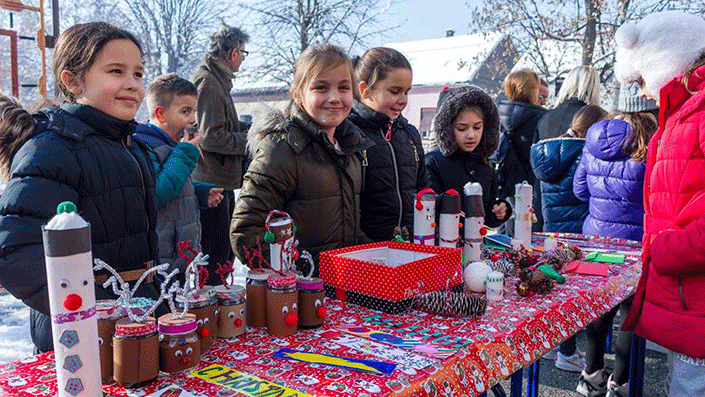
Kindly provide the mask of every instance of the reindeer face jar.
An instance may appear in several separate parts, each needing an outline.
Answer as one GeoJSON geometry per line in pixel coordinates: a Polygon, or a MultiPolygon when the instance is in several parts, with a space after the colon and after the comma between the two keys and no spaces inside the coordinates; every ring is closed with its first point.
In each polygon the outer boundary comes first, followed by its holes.
{"type": "Polygon", "coordinates": [[[245,290],[242,286],[232,285],[227,287],[222,285],[215,287],[216,297],[219,303],[218,314],[217,318],[218,330],[218,338],[233,338],[238,337],[244,334],[246,325],[246,301],[245,290]]]}
{"type": "Polygon", "coordinates": [[[273,274],[268,277],[267,282],[268,284],[266,294],[267,320],[267,328],[269,333],[274,336],[281,337],[289,336],[295,334],[298,330],[298,293],[296,285],[296,275],[285,275],[273,274]]]}
{"type": "MultiPolygon", "coordinates": [[[[216,298],[214,289],[207,287],[200,290],[195,294],[188,298],[188,312],[195,315],[197,325],[196,334],[199,338],[200,342],[201,354],[205,354],[209,349],[213,342],[213,340],[218,331],[217,322],[217,317],[218,303],[216,298]]],[[[176,298],[179,309],[184,307],[185,299],[183,295],[176,298]]]]}
{"type": "Polygon", "coordinates": [[[158,322],[160,343],[159,342],[160,350],[160,367],[161,371],[169,373],[181,371],[197,366],[200,362],[200,347],[201,343],[196,334],[197,324],[196,316],[191,313],[187,313],[181,318],[171,313],[167,313],[159,318],[158,322]]]}
{"type": "Polygon", "coordinates": [[[299,327],[306,329],[316,328],[322,326],[326,317],[325,296],[325,291],[322,279],[318,278],[300,278],[297,280],[298,294],[299,318],[299,327]]]}

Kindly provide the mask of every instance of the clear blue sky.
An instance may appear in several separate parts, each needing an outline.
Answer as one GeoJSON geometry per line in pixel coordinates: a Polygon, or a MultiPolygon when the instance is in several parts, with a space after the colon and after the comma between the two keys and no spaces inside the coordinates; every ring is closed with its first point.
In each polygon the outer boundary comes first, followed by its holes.
{"type": "Polygon", "coordinates": [[[381,45],[387,42],[399,42],[444,37],[447,29],[454,29],[456,35],[469,34],[468,24],[471,19],[472,8],[482,3],[478,0],[441,0],[437,1],[427,0],[399,0],[390,9],[389,14],[384,17],[397,24],[404,24],[394,32],[390,32],[385,39],[375,45],[381,45]]]}

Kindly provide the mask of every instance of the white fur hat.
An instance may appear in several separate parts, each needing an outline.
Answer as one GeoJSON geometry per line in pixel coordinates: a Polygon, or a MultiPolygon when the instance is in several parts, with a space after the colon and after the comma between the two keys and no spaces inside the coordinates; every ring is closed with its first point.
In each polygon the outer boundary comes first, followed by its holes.
{"type": "Polygon", "coordinates": [[[615,71],[618,79],[623,82],[628,83],[643,79],[646,89],[654,95],[658,95],[662,87],[672,79],[681,74],[705,52],[705,20],[699,16],[676,11],[661,12],[649,14],[636,24],[631,22],[626,23],[617,30],[615,36],[617,45],[615,71]]]}

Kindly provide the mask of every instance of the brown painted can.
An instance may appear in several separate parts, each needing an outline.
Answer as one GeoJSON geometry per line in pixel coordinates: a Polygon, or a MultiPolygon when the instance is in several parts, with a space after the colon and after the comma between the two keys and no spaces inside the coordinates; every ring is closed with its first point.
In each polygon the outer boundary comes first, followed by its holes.
{"type": "Polygon", "coordinates": [[[115,328],[115,334],[113,338],[113,363],[114,377],[118,384],[125,388],[136,388],[144,386],[155,380],[159,374],[159,341],[155,319],[151,317],[146,318],[143,322],[139,323],[132,322],[127,316],[116,321],[115,328]]]}
{"type": "Polygon", "coordinates": [[[246,322],[248,326],[256,328],[267,326],[266,317],[266,300],[267,278],[272,272],[269,270],[262,270],[252,271],[248,272],[246,283],[246,295],[249,302],[246,312],[247,317],[246,322]]]}
{"type": "Polygon", "coordinates": [[[160,348],[159,359],[161,371],[168,373],[183,371],[196,366],[200,363],[200,350],[201,342],[196,334],[197,324],[196,316],[192,313],[186,313],[183,318],[175,317],[172,313],[168,313],[159,317],[159,344],[160,348]]]}
{"type": "Polygon", "coordinates": [[[216,296],[219,305],[217,317],[218,329],[218,338],[226,338],[226,339],[238,337],[245,333],[247,322],[246,324],[247,301],[244,287],[236,285],[226,287],[221,285],[215,288],[216,296]]]}
{"type": "Polygon", "coordinates": [[[305,329],[310,329],[320,327],[324,322],[326,316],[325,299],[325,291],[322,279],[318,278],[312,278],[310,279],[302,278],[297,279],[298,297],[299,327],[305,329]]]}
{"type": "Polygon", "coordinates": [[[117,320],[125,315],[124,310],[118,306],[117,301],[113,300],[98,300],[96,303],[99,343],[99,350],[101,370],[101,380],[106,381],[113,379],[113,338],[115,331],[115,324],[117,320]]]}
{"type": "Polygon", "coordinates": [[[268,285],[266,292],[267,324],[268,331],[271,335],[279,337],[285,337],[295,334],[298,330],[298,292],[296,286],[296,275],[287,275],[271,274],[267,280],[268,285]]]}

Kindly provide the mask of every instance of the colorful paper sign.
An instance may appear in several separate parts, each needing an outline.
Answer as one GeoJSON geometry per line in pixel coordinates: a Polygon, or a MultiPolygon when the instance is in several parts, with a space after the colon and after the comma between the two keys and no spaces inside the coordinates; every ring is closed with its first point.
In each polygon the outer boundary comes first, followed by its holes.
{"type": "Polygon", "coordinates": [[[430,344],[418,338],[402,337],[386,332],[373,329],[365,326],[360,325],[358,326],[343,326],[338,329],[344,332],[353,335],[368,338],[380,342],[412,351],[436,358],[443,359],[455,354],[456,350],[441,346],[430,344]]]}
{"type": "Polygon", "coordinates": [[[382,360],[398,363],[398,364],[420,370],[425,368],[434,367],[442,367],[437,360],[425,357],[410,351],[386,345],[364,338],[331,331],[326,331],[321,334],[321,336],[328,339],[332,342],[349,348],[362,353],[372,355],[382,360]]]}
{"type": "Polygon", "coordinates": [[[360,359],[315,353],[284,348],[273,354],[273,357],[290,360],[323,365],[350,370],[375,373],[375,374],[390,375],[394,372],[397,364],[378,361],[360,359]]]}
{"type": "Polygon", "coordinates": [[[214,364],[199,370],[190,371],[192,375],[203,380],[219,385],[223,387],[251,397],[263,397],[267,396],[288,397],[311,397],[310,395],[297,391],[243,372],[238,371],[221,365],[214,364]]]}

